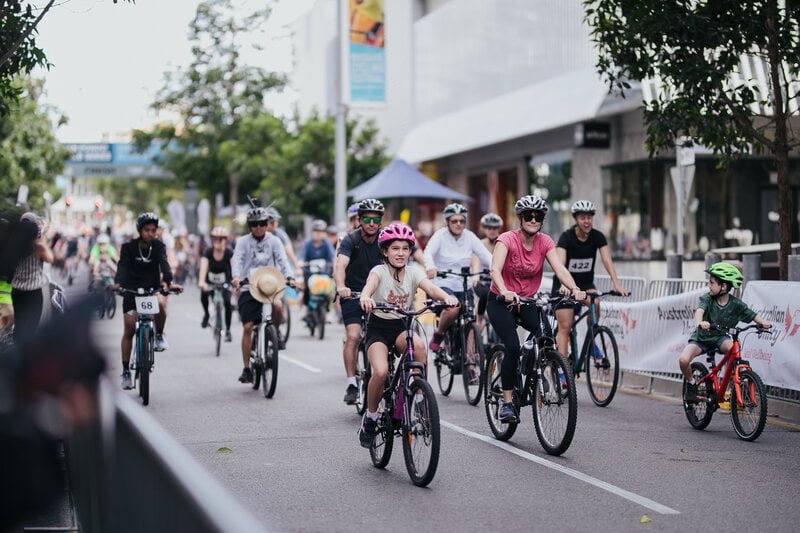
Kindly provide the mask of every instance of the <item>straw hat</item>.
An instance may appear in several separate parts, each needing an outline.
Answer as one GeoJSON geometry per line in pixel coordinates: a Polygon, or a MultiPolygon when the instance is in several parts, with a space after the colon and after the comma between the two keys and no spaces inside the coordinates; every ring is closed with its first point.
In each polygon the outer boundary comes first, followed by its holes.
{"type": "Polygon", "coordinates": [[[254,299],[262,303],[272,303],[277,299],[281,297],[285,289],[285,278],[276,268],[270,267],[260,267],[253,272],[249,279],[249,290],[254,299]]]}

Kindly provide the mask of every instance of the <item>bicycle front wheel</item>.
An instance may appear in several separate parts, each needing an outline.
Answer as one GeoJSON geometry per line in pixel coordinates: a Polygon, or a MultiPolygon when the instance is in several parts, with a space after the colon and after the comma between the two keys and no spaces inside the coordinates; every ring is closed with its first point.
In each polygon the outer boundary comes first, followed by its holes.
{"type": "Polygon", "coordinates": [[[452,369],[452,345],[449,333],[446,333],[442,339],[440,346],[440,350],[434,353],[434,363],[436,370],[437,380],[441,395],[448,396],[451,392],[454,380],[452,369]]]}
{"type": "Polygon", "coordinates": [[[415,379],[410,386],[410,394],[406,399],[406,405],[410,407],[408,421],[403,428],[403,448],[405,461],[408,473],[413,483],[418,486],[426,486],[432,481],[438,465],[440,444],[440,426],[438,406],[431,386],[423,379],[415,379]]]}
{"type": "Polygon", "coordinates": [[[222,302],[218,301],[215,305],[214,335],[215,356],[219,357],[221,351],[221,347],[222,335],[223,307],[222,302]]]}
{"type": "Polygon", "coordinates": [[[738,388],[740,392],[741,403],[737,394],[737,383],[732,384],[730,402],[731,418],[734,429],[738,437],[747,441],[753,441],[760,435],[765,426],[767,415],[767,399],[765,387],[760,377],[750,369],[741,369],[739,373],[739,379],[738,388]]]}
{"type": "Polygon", "coordinates": [[[483,341],[477,323],[471,322],[466,325],[465,331],[464,356],[462,360],[462,378],[467,402],[471,405],[477,405],[481,398],[481,394],[483,389],[483,380],[482,375],[485,363],[485,351],[483,341]]]}
{"type": "Polygon", "coordinates": [[[491,431],[498,440],[505,441],[511,438],[515,432],[518,426],[517,422],[504,423],[500,421],[499,414],[499,410],[503,401],[501,378],[501,371],[502,363],[505,353],[502,345],[496,345],[495,349],[491,353],[488,358],[483,376],[484,382],[484,402],[486,415],[491,431]]]}
{"type": "Polygon", "coordinates": [[[112,319],[115,315],[116,309],[116,296],[114,292],[110,290],[106,290],[106,315],[108,319],[112,319]]]}
{"type": "MultiPolygon", "coordinates": [[[[685,414],[691,426],[695,429],[701,430],[708,426],[711,420],[713,413],[713,409],[709,406],[713,405],[711,398],[716,394],[709,381],[703,381],[697,386],[698,392],[698,396],[702,398],[696,402],[690,403],[683,401],[685,414]]],[[[695,382],[708,374],[707,368],[702,363],[694,362],[691,365],[692,375],[695,382]]],[[[684,377],[683,384],[683,398],[686,398],[686,392],[687,382],[684,377]]]]}
{"type": "Polygon", "coordinates": [[[262,371],[263,385],[263,393],[265,398],[272,398],[276,389],[278,373],[278,355],[279,351],[278,342],[278,333],[274,325],[270,324],[265,331],[265,336],[262,371]]]}
{"type": "Polygon", "coordinates": [[[356,366],[356,375],[357,391],[356,408],[359,415],[363,415],[367,405],[367,388],[371,372],[369,362],[363,340],[358,347],[356,366]]]}
{"type": "Polygon", "coordinates": [[[263,356],[261,348],[259,346],[259,332],[262,330],[260,325],[253,325],[252,335],[250,363],[252,375],[252,380],[251,385],[253,390],[258,390],[260,385],[263,371],[263,356]]]}
{"type": "Polygon", "coordinates": [[[536,433],[539,441],[546,452],[551,455],[560,455],[568,449],[573,438],[577,419],[577,393],[573,374],[562,355],[553,349],[546,349],[541,355],[539,370],[541,374],[541,388],[536,382],[533,401],[533,415],[536,433]]]}
{"type": "Polygon", "coordinates": [[[586,379],[589,392],[594,403],[599,406],[604,407],[610,404],[617,390],[619,379],[619,356],[617,342],[611,330],[604,326],[597,326],[592,337],[592,343],[587,346],[588,353],[584,354],[586,361],[586,379]]]}
{"type": "Polygon", "coordinates": [[[149,405],[149,380],[153,356],[153,348],[152,331],[148,328],[142,328],[141,333],[137,364],[137,370],[140,379],[139,384],[139,391],[143,406],[149,405]]]}
{"type": "Polygon", "coordinates": [[[316,311],[317,335],[320,340],[324,339],[325,327],[326,316],[327,310],[327,302],[319,302],[316,311]]]}
{"type": "Polygon", "coordinates": [[[382,398],[378,410],[381,414],[378,420],[378,424],[377,433],[369,449],[372,462],[375,467],[380,468],[384,468],[390,460],[393,448],[393,443],[394,431],[391,413],[392,409],[387,407],[384,400],[382,398]]]}

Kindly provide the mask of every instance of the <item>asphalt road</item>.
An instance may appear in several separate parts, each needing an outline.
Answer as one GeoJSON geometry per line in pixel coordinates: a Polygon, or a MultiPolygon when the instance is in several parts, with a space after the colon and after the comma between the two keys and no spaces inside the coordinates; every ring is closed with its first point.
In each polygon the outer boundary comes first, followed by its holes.
{"type": "MultiPolygon", "coordinates": [[[[213,356],[210,330],[200,329],[201,312],[198,289],[190,286],[183,295],[171,296],[166,334],[171,348],[157,355],[148,412],[272,531],[430,531],[628,531],[747,530],[796,531],[800,522],[800,507],[797,503],[800,474],[799,429],[770,423],[757,441],[749,444],[736,438],[727,412],[717,412],[706,431],[692,430],[679,403],[622,390],[607,409],[593,406],[583,381],[578,382],[579,404],[577,431],[572,445],[562,457],[547,456],[537,442],[530,411],[524,412],[521,427],[507,444],[495,440],[489,430],[482,405],[468,406],[458,380],[449,398],[437,394],[442,420],[442,452],[436,477],[427,489],[415,487],[407,477],[399,441],[386,470],[373,468],[367,451],[357,444],[358,414],[342,402],[346,382],[341,357],[342,326],[330,323],[324,340],[313,339],[299,323],[299,309],[293,309],[295,319],[287,350],[282,351],[276,395],[272,400],[236,381],[242,367],[239,344],[242,325],[234,318],[234,343],[224,345],[221,357],[213,356]]],[[[118,381],[121,320],[119,312],[113,320],[96,321],[97,342],[109,353],[110,373],[118,381]]],[[[119,391],[137,399],[136,391],[119,391]]]]}

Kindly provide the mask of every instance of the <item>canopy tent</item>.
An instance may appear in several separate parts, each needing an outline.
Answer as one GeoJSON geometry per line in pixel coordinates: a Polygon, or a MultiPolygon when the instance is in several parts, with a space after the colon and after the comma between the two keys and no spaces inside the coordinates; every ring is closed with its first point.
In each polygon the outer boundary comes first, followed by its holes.
{"type": "Polygon", "coordinates": [[[354,202],[369,198],[427,198],[450,199],[469,202],[473,201],[470,197],[447,187],[429,178],[401,159],[395,159],[379,173],[362,184],[348,191],[347,195],[352,197],[354,202]]]}

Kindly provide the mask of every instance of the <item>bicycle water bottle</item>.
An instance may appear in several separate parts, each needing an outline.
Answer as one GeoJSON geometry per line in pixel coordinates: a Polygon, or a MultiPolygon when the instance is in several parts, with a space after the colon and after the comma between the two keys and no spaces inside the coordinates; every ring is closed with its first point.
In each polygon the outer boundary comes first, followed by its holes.
{"type": "Polygon", "coordinates": [[[594,355],[596,359],[602,359],[603,357],[602,353],[596,343],[594,343],[594,355]]]}

